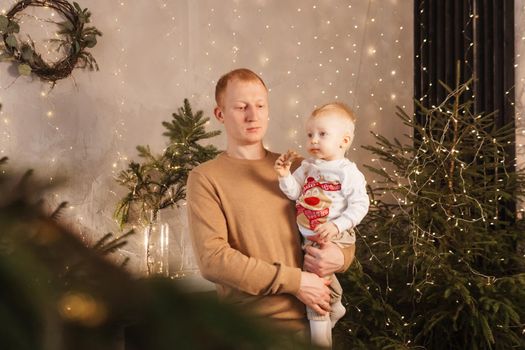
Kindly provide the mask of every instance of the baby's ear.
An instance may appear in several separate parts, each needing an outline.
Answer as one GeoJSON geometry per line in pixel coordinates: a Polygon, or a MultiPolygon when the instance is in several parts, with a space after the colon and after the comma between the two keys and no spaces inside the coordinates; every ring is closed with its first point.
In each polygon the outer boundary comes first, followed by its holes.
{"type": "Polygon", "coordinates": [[[350,135],[345,135],[343,140],[343,144],[344,144],[346,148],[349,148],[352,143],[353,139],[354,138],[350,135]]]}

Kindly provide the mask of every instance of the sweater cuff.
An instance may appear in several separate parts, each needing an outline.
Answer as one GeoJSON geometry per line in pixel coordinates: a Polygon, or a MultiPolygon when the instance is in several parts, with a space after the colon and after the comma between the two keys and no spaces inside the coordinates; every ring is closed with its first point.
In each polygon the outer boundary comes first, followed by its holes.
{"type": "Polygon", "coordinates": [[[349,220],[341,216],[337,218],[331,221],[333,222],[331,223],[335,224],[339,231],[339,233],[343,233],[342,232],[350,229],[351,227],[352,229],[352,222],[349,220]]]}
{"type": "Polygon", "coordinates": [[[283,177],[278,176],[279,185],[280,183],[281,188],[285,187],[288,188],[294,184],[295,180],[295,179],[291,173],[283,177]]]}
{"type": "Polygon", "coordinates": [[[284,281],[283,286],[282,292],[291,294],[296,295],[300,288],[301,278],[301,269],[294,267],[292,267],[281,265],[282,272],[281,270],[283,281],[284,281]]]}
{"type": "Polygon", "coordinates": [[[338,273],[342,273],[346,271],[350,266],[354,259],[355,251],[355,244],[347,246],[345,248],[341,248],[344,257],[344,261],[343,265],[339,271],[338,272],[338,273]]]}

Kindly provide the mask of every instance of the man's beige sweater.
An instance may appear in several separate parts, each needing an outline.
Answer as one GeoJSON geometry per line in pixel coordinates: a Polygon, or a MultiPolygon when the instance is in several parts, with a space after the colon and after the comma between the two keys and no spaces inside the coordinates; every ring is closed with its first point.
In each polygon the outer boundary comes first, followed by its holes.
{"type": "MultiPolygon", "coordinates": [[[[301,250],[300,234],[296,225],[294,203],[285,197],[279,188],[277,175],[273,167],[278,154],[267,152],[265,158],[258,160],[247,160],[232,158],[223,153],[214,159],[198,166],[190,173],[187,189],[189,227],[196,256],[203,277],[216,284],[219,297],[239,305],[258,315],[271,318],[275,322],[280,322],[284,328],[300,330],[306,326],[305,306],[295,296],[300,284],[303,254],[301,250]]],[[[350,263],[348,250],[345,253],[344,271],[350,263]]]]}

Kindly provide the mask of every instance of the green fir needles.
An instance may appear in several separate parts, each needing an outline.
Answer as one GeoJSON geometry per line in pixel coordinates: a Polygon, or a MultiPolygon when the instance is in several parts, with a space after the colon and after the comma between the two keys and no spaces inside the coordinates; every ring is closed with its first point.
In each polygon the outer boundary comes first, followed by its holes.
{"type": "Polygon", "coordinates": [[[138,218],[146,221],[151,220],[147,213],[152,212],[155,217],[159,210],[176,205],[186,197],[185,187],[189,173],[196,166],[215,157],[220,152],[212,145],[202,146],[199,142],[219,135],[220,131],[206,132],[205,127],[210,118],[203,118],[203,111],[198,111],[194,114],[191,108],[189,101],[185,98],[184,106],[178,109],[178,113],[173,113],[173,120],[161,124],[168,130],[162,134],[169,138],[169,143],[163,153],[159,155],[154,155],[148,146],[137,146],[139,156],[144,160],[140,163],[131,161],[127,169],[122,171],[117,177],[117,181],[122,185],[127,188],[128,192],[117,205],[115,216],[121,225],[129,222],[134,212],[138,218]]]}
{"type": "Polygon", "coordinates": [[[449,94],[440,105],[429,108],[417,103],[414,118],[399,109],[397,115],[408,126],[414,129],[414,136],[408,136],[409,144],[376,135],[376,145],[365,147],[375,155],[377,167],[367,167],[379,177],[376,186],[370,190],[373,199],[371,209],[360,229],[357,245],[358,262],[342,279],[349,311],[338,326],[339,342],[353,349],[500,349],[525,348],[525,261],[523,247],[525,240],[525,225],[516,215],[515,204],[523,195],[525,187],[524,172],[514,168],[515,161],[508,151],[513,145],[515,128],[513,124],[500,127],[495,126],[494,114],[474,114],[469,88],[470,81],[453,89],[445,87],[449,94]]]}

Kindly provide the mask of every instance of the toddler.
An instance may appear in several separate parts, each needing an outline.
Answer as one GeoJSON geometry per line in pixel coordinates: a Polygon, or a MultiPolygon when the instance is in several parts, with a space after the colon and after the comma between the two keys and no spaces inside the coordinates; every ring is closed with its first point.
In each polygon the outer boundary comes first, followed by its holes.
{"type": "MultiPolygon", "coordinates": [[[[290,174],[291,162],[299,156],[292,151],[282,154],[276,161],[274,166],[279,176],[279,186],[287,197],[296,201],[297,223],[304,240],[303,247],[317,244],[307,238],[312,236],[315,242],[333,242],[341,246],[355,244],[355,235],[353,228],[359,224],[368,211],[369,201],[366,191],[366,180],[353,162],[344,157],[354,138],[355,122],[355,115],[346,105],[337,102],[324,105],[313,112],[306,122],[307,142],[307,149],[311,157],[303,160],[299,168],[290,174]]],[[[314,345],[330,347],[332,342],[331,337],[331,330],[335,324],[345,313],[345,309],[341,302],[342,289],[334,274],[322,277],[331,280],[331,311],[329,315],[321,315],[307,307],[307,314],[310,324],[311,338],[314,345]]]]}

